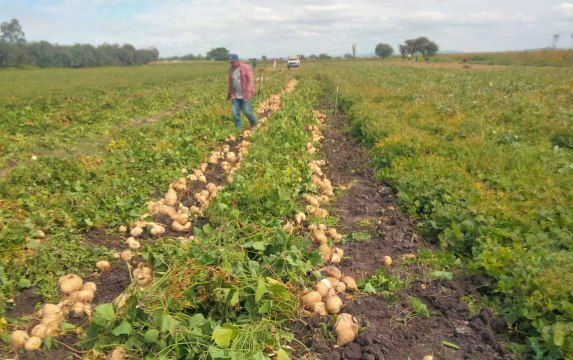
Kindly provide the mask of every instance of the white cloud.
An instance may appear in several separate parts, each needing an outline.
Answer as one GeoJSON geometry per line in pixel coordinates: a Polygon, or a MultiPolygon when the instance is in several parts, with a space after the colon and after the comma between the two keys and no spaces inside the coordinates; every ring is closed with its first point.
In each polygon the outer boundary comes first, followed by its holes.
{"type": "Polygon", "coordinates": [[[573,3],[562,3],[558,6],[554,8],[561,13],[564,17],[573,19],[573,3]]]}
{"type": "Polygon", "coordinates": [[[243,56],[279,56],[294,53],[321,53],[342,54],[349,51],[352,43],[358,43],[359,53],[370,53],[377,42],[386,42],[395,46],[404,40],[418,36],[427,36],[439,43],[442,49],[463,50],[492,50],[545,47],[555,32],[571,30],[566,17],[573,18],[573,3],[556,0],[543,0],[554,3],[548,6],[540,1],[504,0],[427,1],[423,0],[276,0],[166,0],[159,2],[148,0],[88,0],[79,2],[74,0],[1,0],[3,18],[17,17],[21,20],[28,39],[34,40],[45,39],[61,43],[90,42],[128,42],[140,47],[157,46],[164,56],[179,53],[204,53],[214,46],[225,46],[243,56]]]}
{"type": "Polygon", "coordinates": [[[405,17],[403,18],[409,19],[426,22],[440,22],[451,18],[451,17],[439,11],[416,11],[415,13],[403,16],[405,17]]]}

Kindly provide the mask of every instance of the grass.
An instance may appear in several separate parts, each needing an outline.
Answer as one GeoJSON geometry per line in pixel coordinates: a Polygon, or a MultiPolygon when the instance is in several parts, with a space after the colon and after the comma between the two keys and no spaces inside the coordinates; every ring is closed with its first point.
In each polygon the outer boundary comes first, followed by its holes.
{"type": "Polygon", "coordinates": [[[484,273],[496,280],[496,291],[490,295],[500,303],[505,318],[518,329],[519,335],[530,338],[537,345],[530,348],[540,356],[557,358],[573,352],[573,314],[571,310],[571,294],[573,290],[572,211],[571,184],[573,180],[571,144],[572,139],[573,67],[521,67],[468,69],[430,66],[407,67],[389,62],[355,61],[348,63],[309,64],[305,69],[323,80],[330,95],[334,97],[338,86],[338,105],[351,119],[350,129],[369,150],[379,176],[397,188],[400,204],[413,216],[419,219],[420,230],[426,239],[438,242],[445,250],[465,259],[468,268],[484,273]]]}

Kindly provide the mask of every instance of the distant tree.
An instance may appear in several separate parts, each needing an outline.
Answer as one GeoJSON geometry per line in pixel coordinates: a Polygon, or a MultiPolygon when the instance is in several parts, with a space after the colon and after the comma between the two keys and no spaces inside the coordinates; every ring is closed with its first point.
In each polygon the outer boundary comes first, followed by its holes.
{"type": "Polygon", "coordinates": [[[325,53],[322,53],[318,55],[318,59],[324,59],[324,60],[328,59],[332,59],[333,58],[329,55],[325,53]]]}
{"type": "Polygon", "coordinates": [[[229,59],[230,54],[229,50],[223,47],[222,47],[212,49],[207,53],[206,58],[207,60],[226,61],[229,59]]]}
{"type": "Polygon", "coordinates": [[[344,57],[345,59],[349,59],[353,58],[353,55],[349,53],[345,53],[344,57]]]}
{"type": "Polygon", "coordinates": [[[378,57],[387,58],[393,55],[394,51],[394,49],[388,44],[383,43],[379,43],[375,48],[375,52],[378,57]]]}
{"type": "Polygon", "coordinates": [[[298,54],[297,57],[298,57],[300,61],[304,61],[306,58],[304,54],[298,54]]]}
{"type": "Polygon", "coordinates": [[[25,35],[19,22],[17,19],[13,19],[9,22],[3,22],[0,26],[0,39],[10,43],[21,43],[25,42],[25,35]]]}
{"type": "Polygon", "coordinates": [[[266,55],[262,55],[261,57],[261,61],[267,61],[268,59],[266,55]]]}
{"type": "Polygon", "coordinates": [[[425,37],[418,37],[420,38],[405,40],[404,44],[400,45],[400,52],[403,57],[407,55],[413,55],[417,53],[421,54],[423,57],[427,57],[435,55],[439,49],[438,45],[425,37]]]}
{"type": "Polygon", "coordinates": [[[308,59],[313,60],[319,59],[318,58],[318,56],[314,54],[312,54],[308,56],[308,59]]]}

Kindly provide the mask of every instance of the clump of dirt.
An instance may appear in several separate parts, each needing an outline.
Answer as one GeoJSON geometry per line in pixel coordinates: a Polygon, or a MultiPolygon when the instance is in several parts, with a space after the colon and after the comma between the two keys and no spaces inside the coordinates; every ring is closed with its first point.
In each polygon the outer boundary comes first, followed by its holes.
{"type": "MultiPolygon", "coordinates": [[[[354,342],[340,349],[333,345],[331,318],[311,317],[293,323],[292,328],[298,339],[319,359],[421,359],[427,355],[432,355],[437,359],[503,359],[512,357],[500,344],[495,332],[502,333],[508,328],[503,321],[485,312],[470,318],[467,305],[461,300],[461,295],[478,294],[476,285],[461,278],[451,282],[432,281],[421,286],[421,281],[397,292],[395,300],[387,300],[379,295],[368,295],[345,299],[343,311],[355,316],[360,320],[361,332],[354,342]],[[431,317],[412,316],[409,300],[412,296],[422,299],[431,313],[431,317]],[[443,341],[455,344],[459,349],[446,346],[443,341]]],[[[359,143],[344,131],[347,125],[346,119],[342,113],[336,116],[329,114],[323,134],[325,138],[321,149],[328,163],[322,169],[335,187],[344,190],[327,209],[340,218],[341,225],[339,231],[346,234],[359,233],[368,234],[371,240],[353,240],[343,246],[345,257],[339,267],[342,272],[358,279],[367,279],[383,267],[382,258],[386,255],[392,256],[395,264],[404,265],[387,267],[387,272],[400,279],[421,278],[423,269],[415,265],[400,264],[401,256],[429,246],[415,232],[415,226],[411,219],[397,207],[395,194],[389,186],[376,180],[367,155],[359,143]]]]}

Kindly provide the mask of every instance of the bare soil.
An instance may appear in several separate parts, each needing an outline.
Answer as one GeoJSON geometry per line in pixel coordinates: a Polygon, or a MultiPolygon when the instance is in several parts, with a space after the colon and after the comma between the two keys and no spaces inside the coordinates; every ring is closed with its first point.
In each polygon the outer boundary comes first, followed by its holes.
{"type": "MultiPolygon", "coordinates": [[[[421,359],[427,355],[433,355],[435,359],[508,359],[513,357],[501,346],[498,335],[507,331],[506,324],[486,310],[476,316],[470,317],[467,305],[460,299],[464,295],[479,296],[479,291],[488,280],[476,278],[465,278],[463,274],[457,274],[452,282],[415,280],[410,287],[398,291],[396,301],[386,300],[381,295],[358,295],[344,299],[345,305],[342,311],[352,314],[360,320],[361,332],[354,342],[342,348],[335,347],[333,339],[327,334],[332,334],[332,319],[328,317],[312,317],[299,320],[292,326],[297,338],[308,348],[305,358],[335,359],[421,359]],[[406,321],[402,320],[411,311],[408,300],[409,296],[416,296],[426,304],[432,316],[428,318],[417,316],[406,321]],[[444,345],[442,340],[458,345],[458,350],[444,345]]],[[[398,208],[394,191],[386,184],[376,180],[367,155],[361,145],[345,131],[347,121],[343,114],[329,113],[324,132],[325,139],[321,150],[327,161],[323,171],[336,187],[341,191],[338,197],[327,209],[340,218],[339,232],[346,234],[359,232],[369,234],[371,239],[350,241],[343,246],[345,257],[339,268],[343,273],[359,279],[367,279],[383,266],[382,258],[389,254],[395,262],[387,268],[387,272],[401,279],[423,279],[422,268],[414,264],[410,265],[400,260],[402,255],[413,253],[420,249],[432,247],[416,234],[414,222],[398,208]]]]}
{"type": "Polygon", "coordinates": [[[39,295],[32,288],[28,288],[21,292],[16,298],[13,305],[6,308],[6,318],[11,319],[16,319],[20,317],[32,314],[35,310],[37,304],[43,302],[43,297],[39,295]]]}

